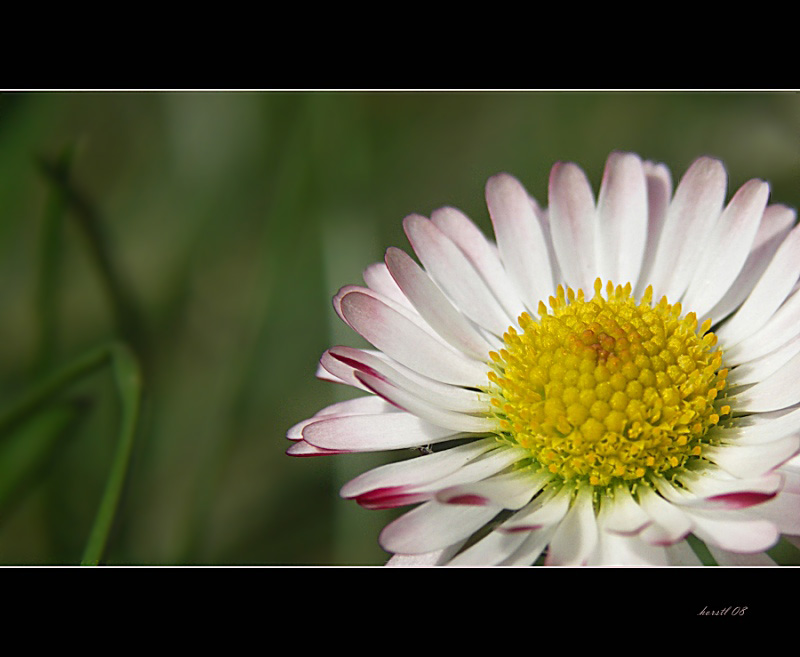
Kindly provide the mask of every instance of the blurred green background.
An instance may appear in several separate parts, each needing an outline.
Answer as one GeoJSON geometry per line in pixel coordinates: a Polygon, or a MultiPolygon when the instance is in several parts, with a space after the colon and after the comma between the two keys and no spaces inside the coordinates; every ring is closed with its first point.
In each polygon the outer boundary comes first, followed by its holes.
{"type": "MultiPolygon", "coordinates": [[[[773,202],[800,205],[800,100],[795,93],[182,92],[82,93],[9,93],[0,95],[0,360],[0,400],[5,408],[50,371],[113,337],[128,341],[137,352],[145,379],[143,405],[126,486],[103,562],[110,564],[382,564],[388,556],[377,546],[378,532],[396,513],[367,511],[337,497],[344,481],[393,455],[370,454],[298,459],[285,456],[287,428],[352,392],[314,379],[318,357],[330,344],[364,344],[340,324],[329,300],[341,285],[361,282],[360,273],[392,244],[409,249],[400,224],[404,215],[453,204],[490,232],[482,191],[487,177],[504,170],[516,175],[544,205],[549,168],[559,159],[579,162],[597,189],[608,152],[622,148],[668,164],[676,182],[694,158],[705,153],[723,159],[729,171],[729,194],[751,177],[770,181],[773,202]],[[88,202],[104,241],[103,252],[129,300],[130,315],[120,322],[77,211],[66,212],[49,232],[46,221],[61,188],[88,202]],[[60,188],[49,174],[67,152],[69,186],[60,188]]],[[[4,437],[0,480],[0,564],[78,564],[101,498],[117,442],[121,406],[107,366],[69,386],[54,405],[4,437]]]]}

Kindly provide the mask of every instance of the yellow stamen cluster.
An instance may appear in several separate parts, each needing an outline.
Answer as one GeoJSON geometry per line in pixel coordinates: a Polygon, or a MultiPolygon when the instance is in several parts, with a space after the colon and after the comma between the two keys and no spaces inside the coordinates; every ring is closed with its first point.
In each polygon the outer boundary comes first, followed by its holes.
{"type": "Polygon", "coordinates": [[[550,297],[551,311],[540,301],[537,320],[524,312],[519,319],[520,335],[512,326],[504,336],[505,348],[489,354],[496,369],[488,373],[502,438],[529,449],[535,461],[564,480],[584,480],[594,486],[606,486],[617,480],[632,482],[653,474],[663,474],[701,455],[707,431],[731,410],[720,398],[728,371],[721,368],[722,353],[715,349],[716,336],[709,332],[710,319],[699,328],[694,312],[682,317],[680,304],[669,305],[665,297],[654,306],[650,287],[638,303],[631,295],[631,284],[623,287],[607,283],[605,299],[598,278],[593,299],[585,301],[583,291],[558,288],[557,297],[550,297]]]}

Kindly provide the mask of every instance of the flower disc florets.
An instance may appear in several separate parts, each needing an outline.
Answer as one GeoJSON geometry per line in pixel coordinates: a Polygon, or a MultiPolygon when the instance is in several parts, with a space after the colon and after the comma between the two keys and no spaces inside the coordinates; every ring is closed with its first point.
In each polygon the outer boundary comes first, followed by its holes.
{"type": "Polygon", "coordinates": [[[490,354],[496,369],[488,373],[495,410],[501,424],[500,438],[529,449],[535,463],[565,481],[580,480],[602,488],[620,480],[630,484],[654,474],[664,476],[701,456],[704,444],[710,444],[707,433],[730,409],[720,398],[728,371],[722,368],[722,353],[715,349],[716,336],[709,332],[710,319],[699,328],[694,312],[681,317],[681,304],[670,305],[665,298],[653,306],[651,287],[637,304],[630,289],[608,283],[604,299],[601,280],[596,280],[594,298],[586,301],[582,290],[558,288],[557,297],[550,297],[551,313],[540,301],[537,320],[525,313],[519,318],[520,334],[512,326],[504,336],[505,348],[490,354]]]}

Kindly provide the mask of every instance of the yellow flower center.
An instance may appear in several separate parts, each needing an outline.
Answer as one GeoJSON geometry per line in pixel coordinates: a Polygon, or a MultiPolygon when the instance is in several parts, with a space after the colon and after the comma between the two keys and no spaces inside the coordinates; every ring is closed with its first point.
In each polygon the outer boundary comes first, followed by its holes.
{"type": "Polygon", "coordinates": [[[540,301],[537,320],[524,312],[519,319],[522,335],[512,326],[504,336],[505,348],[490,354],[495,369],[488,374],[493,404],[500,423],[500,438],[529,449],[534,462],[565,481],[578,480],[602,487],[622,480],[630,484],[651,475],[669,476],[670,471],[700,457],[704,444],[709,444],[706,432],[731,410],[719,397],[728,376],[707,319],[699,329],[694,312],[681,317],[681,304],[670,305],[665,298],[653,306],[650,287],[638,303],[631,295],[631,284],[621,287],[608,282],[604,298],[600,278],[595,282],[595,297],[586,301],[582,290],[558,288],[557,297],[550,297],[551,312],[540,301]]]}

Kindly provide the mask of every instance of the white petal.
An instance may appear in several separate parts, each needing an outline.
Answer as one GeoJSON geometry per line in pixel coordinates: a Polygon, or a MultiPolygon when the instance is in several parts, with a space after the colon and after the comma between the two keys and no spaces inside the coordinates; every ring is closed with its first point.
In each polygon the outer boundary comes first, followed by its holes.
{"type": "Polygon", "coordinates": [[[449,429],[453,432],[478,433],[493,432],[499,425],[495,417],[476,416],[444,409],[426,401],[412,392],[397,386],[387,379],[375,374],[363,372],[356,372],[355,376],[371,390],[393,404],[437,426],[449,429]]]}
{"type": "Polygon", "coordinates": [[[563,276],[569,286],[576,290],[580,288],[590,297],[597,274],[595,251],[596,214],[593,194],[586,176],[580,168],[571,163],[557,163],[551,170],[549,185],[549,218],[553,244],[563,276]]]}
{"type": "MultiPolygon", "coordinates": [[[[710,467],[699,472],[683,471],[676,476],[678,480],[691,496],[683,501],[695,499],[713,501],[727,504],[727,508],[739,508],[746,503],[748,496],[763,502],[773,497],[782,485],[782,477],[777,473],[771,472],[759,478],[746,479],[730,476],[722,470],[713,471],[710,467]],[[737,495],[743,497],[737,501],[737,495]]],[[[662,491],[666,494],[666,486],[673,487],[667,483],[662,491]]],[[[674,501],[681,501],[677,497],[674,501]]]]}
{"type": "Polygon", "coordinates": [[[795,222],[795,214],[793,210],[781,205],[772,205],[765,210],[749,255],[741,271],[722,299],[709,311],[708,316],[718,323],[739,307],[751,292],[756,283],[764,272],[775,253],[795,222]]]}
{"type": "Polygon", "coordinates": [[[426,553],[415,555],[409,555],[395,554],[386,563],[386,567],[429,567],[446,565],[452,556],[460,549],[460,544],[426,553]]]}
{"type": "Polygon", "coordinates": [[[714,435],[720,439],[722,443],[732,445],[758,445],[783,438],[790,434],[800,432],[800,408],[787,411],[755,414],[738,419],[737,424],[729,428],[714,428],[714,435]]]}
{"type": "Polygon", "coordinates": [[[535,562],[549,543],[555,531],[555,526],[552,526],[536,531],[527,532],[523,534],[526,537],[524,541],[515,552],[498,564],[500,566],[529,566],[535,562]]]}
{"type": "Polygon", "coordinates": [[[743,553],[763,552],[773,546],[779,538],[779,532],[771,522],[746,515],[738,511],[714,512],[707,512],[693,509],[685,511],[692,520],[694,534],[708,544],[712,544],[729,551],[743,553]]]}
{"type": "Polygon", "coordinates": [[[781,464],[793,455],[800,445],[800,438],[796,435],[790,435],[781,439],[762,444],[748,445],[708,446],[704,448],[704,456],[734,476],[746,478],[758,477],[781,464]]]}
{"type": "Polygon", "coordinates": [[[647,185],[643,166],[639,157],[631,153],[612,153],[607,162],[598,198],[597,209],[596,253],[598,274],[605,282],[609,280],[624,285],[629,282],[635,287],[641,268],[646,240],[648,217],[647,185]]]}
{"type": "Polygon", "coordinates": [[[523,300],[529,309],[536,310],[539,301],[547,299],[553,293],[554,288],[548,250],[543,231],[526,191],[519,181],[507,174],[499,174],[489,179],[486,186],[486,201],[494,228],[501,257],[509,276],[514,283],[517,295],[523,300]]]}
{"type": "Polygon", "coordinates": [[[669,565],[666,551],[664,547],[651,545],[634,536],[624,536],[600,531],[598,545],[587,565],[608,566],[664,566],[669,565]]]}
{"type": "Polygon", "coordinates": [[[800,386],[796,385],[800,377],[800,353],[798,353],[767,378],[741,393],[736,395],[734,408],[738,411],[762,412],[783,409],[800,402],[800,386]]]}
{"type": "Polygon", "coordinates": [[[425,321],[453,347],[477,360],[486,360],[489,352],[492,348],[473,327],[464,316],[460,314],[425,272],[405,252],[391,247],[386,254],[386,263],[389,271],[401,289],[425,321]]]}
{"type": "Polygon", "coordinates": [[[525,455],[521,450],[505,447],[499,447],[475,458],[442,476],[430,478],[433,474],[428,466],[429,479],[421,481],[419,475],[413,472],[409,474],[407,470],[390,473],[396,480],[399,474],[406,476],[408,480],[397,485],[385,486],[362,492],[354,497],[362,507],[374,509],[392,508],[416,503],[432,499],[439,490],[490,477],[505,469],[525,455]]]}
{"type": "Polygon", "coordinates": [[[436,499],[442,503],[455,504],[489,505],[502,507],[506,509],[516,510],[526,505],[536,493],[544,487],[551,477],[547,475],[539,475],[523,471],[514,472],[497,475],[478,482],[469,483],[446,488],[437,493],[436,499]]]}
{"type": "Polygon", "coordinates": [[[524,532],[536,530],[547,526],[554,525],[562,520],[568,511],[572,494],[571,490],[563,486],[560,490],[550,489],[546,490],[502,525],[499,531],[512,532],[524,532]]]}
{"type": "Polygon", "coordinates": [[[378,299],[358,291],[346,293],[341,299],[342,313],[352,327],[368,341],[394,359],[412,369],[431,378],[451,384],[471,386],[482,384],[486,377],[486,365],[473,360],[434,340],[410,320],[378,299]]]}
{"type": "Polygon", "coordinates": [[[368,287],[378,293],[407,308],[413,307],[397,284],[392,276],[389,272],[385,262],[371,264],[363,273],[364,280],[368,287]]]}
{"type": "Polygon", "coordinates": [[[550,544],[546,565],[566,566],[575,565],[583,565],[595,549],[598,538],[598,529],[592,499],[592,488],[587,486],[581,489],[566,516],[558,526],[550,544]]]}
{"type": "Polygon", "coordinates": [[[642,540],[655,545],[669,545],[683,538],[691,531],[692,523],[685,513],[675,505],[662,498],[647,486],[640,486],[637,492],[641,506],[653,521],[640,534],[642,540]]]}
{"type": "Polygon", "coordinates": [[[499,509],[491,507],[479,507],[443,505],[432,500],[408,512],[385,527],[381,533],[379,541],[382,547],[389,552],[405,554],[421,554],[448,547],[468,537],[492,519],[497,513],[499,509]]]}
{"type": "Polygon", "coordinates": [[[330,455],[348,453],[350,450],[332,450],[319,448],[310,444],[303,440],[300,440],[293,443],[286,451],[287,455],[298,457],[304,457],[330,455]]]}
{"type": "Polygon", "coordinates": [[[702,265],[698,267],[681,303],[684,307],[689,308],[702,318],[721,300],[740,272],[748,256],[769,197],[769,187],[765,182],[758,180],[751,180],[739,189],[715,225],[709,238],[709,245],[702,255],[702,265]]]}
{"type": "Polygon", "coordinates": [[[402,487],[408,489],[440,479],[457,471],[468,463],[482,454],[497,447],[497,442],[491,439],[476,441],[434,453],[380,466],[360,475],[343,486],[339,494],[345,498],[354,498],[365,493],[379,489],[402,487]]]}
{"type": "Polygon", "coordinates": [[[418,487],[414,490],[423,491],[439,491],[451,487],[483,480],[500,472],[529,455],[526,449],[502,446],[471,461],[463,467],[447,476],[425,485],[418,487]]]}
{"type": "Polygon", "coordinates": [[[526,533],[510,534],[494,531],[451,560],[447,565],[452,566],[493,566],[499,564],[511,556],[525,541],[527,537],[526,533]]]}
{"type": "MultiPolygon", "coordinates": [[[[355,380],[361,387],[366,387],[355,375],[355,371],[378,376],[440,408],[460,412],[487,415],[491,412],[490,398],[489,394],[450,385],[428,378],[389,360],[381,353],[346,347],[333,347],[326,352],[329,358],[340,363],[340,367],[336,372],[342,377],[355,380]]],[[[332,367],[325,358],[326,367],[332,367]]]]}
{"type": "Polygon", "coordinates": [[[686,471],[676,476],[684,488],[676,488],[672,483],[662,479],[655,481],[659,491],[667,500],[683,506],[712,509],[740,509],[762,504],[775,496],[782,483],[782,477],[776,473],[771,473],[763,477],[750,479],[724,478],[726,475],[723,470],[713,474],[707,471],[697,472],[686,471]]]}
{"type": "Polygon", "coordinates": [[[800,534],[800,493],[794,493],[789,491],[783,490],[774,498],[770,501],[754,509],[755,514],[764,519],[769,520],[775,524],[782,533],[789,534],[800,534]]]}
{"type": "Polygon", "coordinates": [[[766,324],[794,288],[800,274],[800,225],[792,230],[778,249],[765,271],[741,307],[726,324],[716,332],[721,344],[728,348],[754,334],[766,324]]]}
{"type": "Polygon", "coordinates": [[[643,163],[647,182],[648,212],[647,238],[642,266],[639,277],[639,282],[635,289],[637,298],[641,297],[650,281],[650,275],[657,250],[672,192],[672,186],[671,175],[668,168],[662,164],[656,164],[648,161],[643,163]]]}
{"type": "Polygon", "coordinates": [[[325,417],[338,417],[354,415],[372,415],[395,411],[394,407],[382,399],[373,395],[365,397],[360,397],[336,403],[322,409],[313,416],[296,424],[287,431],[287,437],[291,440],[302,440],[302,430],[311,423],[325,417]]]}
{"type": "Polygon", "coordinates": [[[633,498],[626,486],[620,485],[614,491],[614,497],[603,497],[598,518],[598,523],[603,531],[626,535],[636,534],[647,525],[651,523],[651,519],[633,498]]]}
{"type": "Polygon", "coordinates": [[[355,451],[375,451],[423,446],[447,440],[455,436],[452,430],[435,426],[407,413],[389,413],[377,415],[363,415],[323,419],[309,425],[303,429],[303,438],[311,444],[324,449],[355,451]]]}
{"type": "Polygon", "coordinates": [[[403,224],[408,238],[426,270],[437,284],[453,301],[457,308],[475,323],[501,337],[511,324],[513,318],[509,318],[483,280],[460,249],[428,219],[418,215],[412,215],[405,218],[403,224]]]}
{"type": "Polygon", "coordinates": [[[649,280],[653,287],[653,298],[657,300],[666,295],[669,300],[680,299],[694,274],[699,262],[698,255],[707,243],[707,238],[713,225],[719,216],[724,200],[727,178],[724,167],[719,161],[704,157],[695,161],[680,181],[668,210],[649,280]]]}
{"type": "Polygon", "coordinates": [[[320,360],[320,369],[329,373],[330,380],[358,388],[367,392],[371,392],[364,384],[355,377],[355,369],[348,363],[338,358],[334,357],[332,350],[328,349],[322,356],[320,360]]]}
{"type": "Polygon", "coordinates": [[[431,221],[461,249],[487,284],[510,318],[517,318],[526,310],[523,302],[514,292],[514,287],[500,260],[496,246],[490,243],[477,226],[461,212],[453,208],[447,207],[432,212],[431,221]]]}
{"type": "Polygon", "coordinates": [[[550,261],[552,273],[552,279],[556,284],[563,281],[563,278],[553,244],[549,218],[547,210],[541,208],[533,197],[529,198],[535,214],[539,220],[547,246],[548,253],[548,257],[550,261]]]}
{"type": "Polygon", "coordinates": [[[767,379],[779,370],[792,358],[800,352],[800,333],[792,339],[768,354],[745,362],[732,370],[727,379],[729,386],[752,384],[767,379]]]}
{"type": "Polygon", "coordinates": [[[747,362],[770,353],[788,342],[799,334],[800,320],[800,292],[796,291],[786,300],[758,333],[743,340],[736,345],[726,350],[726,362],[733,363],[747,362]]]}
{"type": "Polygon", "coordinates": [[[332,304],[336,312],[342,321],[353,329],[349,321],[342,311],[341,302],[344,297],[354,292],[360,293],[372,298],[385,305],[412,323],[421,330],[426,333],[439,344],[449,346],[428,324],[408,302],[402,303],[395,302],[391,297],[382,294],[372,289],[354,285],[347,285],[342,287],[332,299],[332,304]]]}

